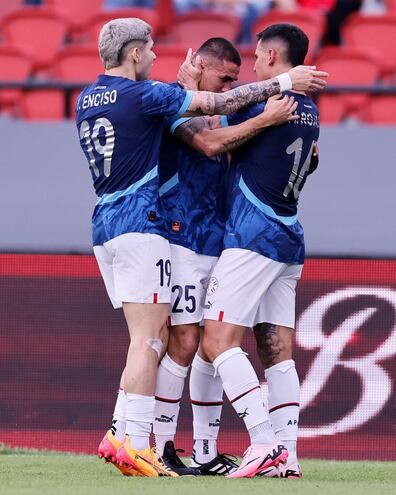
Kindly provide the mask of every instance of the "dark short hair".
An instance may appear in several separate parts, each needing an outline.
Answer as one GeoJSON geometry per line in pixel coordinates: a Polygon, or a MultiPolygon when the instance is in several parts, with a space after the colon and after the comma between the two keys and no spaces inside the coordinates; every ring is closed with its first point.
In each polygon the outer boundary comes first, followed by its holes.
{"type": "Polygon", "coordinates": [[[309,40],[306,34],[301,29],[296,26],[291,24],[282,23],[280,24],[274,24],[261,31],[257,36],[258,41],[264,41],[271,40],[276,38],[281,40],[286,44],[287,48],[286,54],[288,62],[294,67],[303,64],[308,50],[309,40]]]}
{"type": "Polygon", "coordinates": [[[224,38],[218,37],[214,37],[209,39],[201,45],[201,47],[197,50],[197,54],[203,56],[207,55],[212,57],[221,61],[228,61],[233,63],[237,65],[237,66],[241,66],[241,58],[239,52],[231,42],[224,38]]]}

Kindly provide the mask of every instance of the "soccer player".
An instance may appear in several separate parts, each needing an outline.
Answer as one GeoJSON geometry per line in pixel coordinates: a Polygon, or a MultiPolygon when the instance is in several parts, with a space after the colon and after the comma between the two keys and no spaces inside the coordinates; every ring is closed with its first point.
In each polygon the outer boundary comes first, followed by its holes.
{"type": "Polygon", "coordinates": [[[76,119],[81,146],[89,163],[98,200],[93,213],[93,236],[94,252],[110,299],[114,307],[123,309],[130,336],[130,340],[123,380],[125,393],[118,395],[116,411],[122,410],[124,421],[117,420],[100,445],[99,455],[126,468],[132,474],[138,473],[146,476],[177,475],[165,467],[150,448],[149,439],[154,416],[157,363],[162,347],[160,333],[169,313],[171,264],[169,243],[165,238],[164,222],[158,203],[158,158],[160,142],[165,117],[173,115],[229,114],[253,102],[261,101],[285,88],[307,86],[317,87],[322,85],[319,74],[311,68],[302,67],[269,81],[241,87],[222,94],[203,92],[187,92],[179,88],[147,80],[155,56],[150,25],[139,19],[115,19],[104,25],[99,35],[99,52],[106,70],[94,83],[83,90],[77,102],[76,119]],[[123,443],[119,440],[125,432],[126,436],[123,443]]]}
{"type": "MultiPolygon", "coordinates": [[[[238,467],[231,459],[218,453],[216,443],[222,406],[223,388],[219,377],[213,378],[214,366],[196,354],[200,337],[200,324],[203,319],[203,305],[208,282],[215,263],[222,250],[226,215],[226,197],[231,176],[226,152],[230,150],[265,127],[297,118],[292,115],[295,109],[294,98],[281,100],[273,100],[267,105],[264,113],[242,124],[219,130],[216,134],[216,147],[223,145],[223,154],[207,157],[180,140],[188,141],[190,136],[188,124],[189,119],[167,119],[169,130],[164,132],[160,155],[160,196],[166,213],[168,238],[170,242],[172,267],[171,286],[171,326],[167,352],[160,364],[157,378],[155,418],[153,427],[157,453],[168,467],[182,475],[195,474],[224,474],[232,472],[238,467]],[[190,386],[194,423],[194,446],[191,466],[198,469],[192,470],[184,466],[176,453],[174,442],[184,382],[194,357],[190,386]]],[[[195,89],[206,91],[223,92],[231,89],[231,84],[237,80],[241,63],[239,53],[229,41],[223,38],[210,38],[198,49],[196,56],[202,68],[200,80],[195,89]]],[[[217,124],[213,119],[211,125],[217,124]]]]}
{"type": "MultiPolygon", "coordinates": [[[[240,175],[234,189],[231,211],[227,224],[223,251],[215,268],[207,290],[205,317],[205,328],[202,344],[203,350],[212,361],[217,374],[221,377],[225,391],[237,413],[244,421],[250,435],[251,445],[245,453],[241,466],[229,477],[250,477],[260,473],[269,476],[301,477],[301,472],[296,453],[299,400],[299,383],[292,355],[292,341],[295,318],[295,287],[301,275],[304,259],[304,241],[302,228],[297,219],[298,198],[310,169],[312,153],[319,134],[319,119],[317,107],[309,97],[300,93],[293,93],[298,104],[299,120],[266,130],[234,152],[232,162],[239,169],[240,175]],[[265,375],[268,381],[270,421],[263,407],[258,379],[254,370],[240,346],[245,329],[254,326],[262,359],[266,365],[265,375]],[[277,469],[277,465],[286,462],[286,445],[290,457],[286,468],[277,469]]],[[[303,63],[308,47],[308,38],[299,28],[285,24],[270,26],[258,35],[255,70],[259,80],[274,76],[289,68],[303,63]]],[[[256,105],[227,118],[229,124],[239,123],[262,111],[264,105],[256,105]]]]}

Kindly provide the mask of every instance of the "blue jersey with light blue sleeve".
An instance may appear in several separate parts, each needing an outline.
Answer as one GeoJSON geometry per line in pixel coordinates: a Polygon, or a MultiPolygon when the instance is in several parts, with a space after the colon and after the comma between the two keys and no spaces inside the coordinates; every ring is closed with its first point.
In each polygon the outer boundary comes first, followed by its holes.
{"type": "Polygon", "coordinates": [[[98,200],[93,213],[93,245],[99,245],[119,235],[130,232],[165,234],[164,220],[160,208],[158,192],[158,158],[165,116],[180,116],[185,112],[191,102],[192,94],[180,88],[154,81],[136,81],[121,77],[100,75],[95,83],[85,88],[78,99],[76,109],[76,120],[81,146],[89,163],[98,200]]]}
{"type": "MultiPolygon", "coordinates": [[[[239,248],[251,250],[277,261],[290,264],[303,264],[305,255],[303,228],[297,219],[297,208],[299,195],[310,172],[310,166],[313,147],[319,136],[319,115],[317,107],[308,96],[292,93],[298,104],[296,112],[301,116],[299,120],[267,129],[233,153],[232,165],[238,168],[239,173],[237,181],[234,185],[231,211],[227,222],[224,244],[224,248],[239,248]]],[[[252,106],[223,119],[228,124],[235,125],[257,115],[264,110],[265,103],[252,106]]]]}
{"type": "Polygon", "coordinates": [[[167,236],[170,242],[187,248],[197,253],[212,256],[219,256],[223,248],[223,242],[225,223],[227,216],[227,194],[229,187],[230,173],[226,154],[210,158],[175,138],[173,134],[177,127],[189,119],[183,119],[167,118],[168,125],[164,132],[160,155],[160,195],[166,217],[167,229],[167,236]]]}

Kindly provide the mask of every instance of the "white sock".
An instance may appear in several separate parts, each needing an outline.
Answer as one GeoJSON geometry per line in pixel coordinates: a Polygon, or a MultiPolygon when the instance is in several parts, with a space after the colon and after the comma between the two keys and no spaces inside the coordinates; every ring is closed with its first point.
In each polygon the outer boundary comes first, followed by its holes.
{"type": "Polygon", "coordinates": [[[240,347],[230,349],[222,353],[214,360],[213,364],[217,373],[221,376],[224,390],[231,403],[239,417],[243,419],[251,437],[251,443],[260,444],[276,443],[276,438],[271,428],[267,412],[264,407],[261,395],[261,391],[258,379],[253,367],[240,347]]]}
{"type": "Polygon", "coordinates": [[[265,370],[265,375],[268,386],[268,407],[272,426],[277,437],[287,448],[289,452],[288,464],[297,459],[296,445],[298,433],[299,410],[300,394],[300,386],[294,360],[286,360],[271,367],[265,370]]]}
{"type": "Polygon", "coordinates": [[[163,453],[165,443],[170,440],[173,441],[176,433],[178,417],[180,408],[180,402],[184,387],[185,380],[190,366],[184,367],[178,364],[170,358],[166,353],[159,366],[157,376],[155,413],[154,420],[153,431],[155,435],[155,441],[157,453],[160,457],[163,453]]]}
{"type": "Polygon", "coordinates": [[[130,436],[133,449],[142,450],[146,449],[150,446],[149,439],[154,418],[155,400],[154,396],[145,396],[137,394],[126,393],[127,400],[126,411],[126,435],[130,436]]]}
{"type": "Polygon", "coordinates": [[[219,430],[223,401],[223,388],[220,376],[214,376],[215,371],[213,364],[206,362],[196,353],[193,362],[190,377],[190,396],[192,404],[193,414],[193,432],[194,444],[192,458],[200,464],[207,463],[216,457],[218,453],[217,448],[217,439],[219,430]]]}
{"type": "Polygon", "coordinates": [[[126,407],[127,401],[126,396],[123,389],[119,388],[118,394],[113,415],[111,430],[115,438],[120,441],[124,441],[126,426],[126,417],[125,419],[126,411],[126,407]]]}

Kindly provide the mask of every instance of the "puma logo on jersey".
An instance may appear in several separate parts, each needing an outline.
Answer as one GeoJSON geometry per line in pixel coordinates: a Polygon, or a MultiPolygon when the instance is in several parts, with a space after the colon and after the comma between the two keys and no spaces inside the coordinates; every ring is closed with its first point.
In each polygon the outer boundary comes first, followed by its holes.
{"type": "Polygon", "coordinates": [[[242,419],[249,415],[248,411],[247,413],[248,409],[247,407],[244,412],[237,413],[240,418],[242,419]]]}

